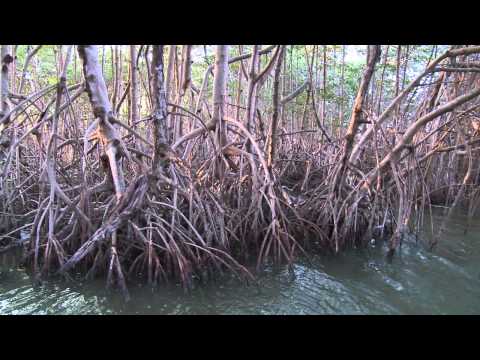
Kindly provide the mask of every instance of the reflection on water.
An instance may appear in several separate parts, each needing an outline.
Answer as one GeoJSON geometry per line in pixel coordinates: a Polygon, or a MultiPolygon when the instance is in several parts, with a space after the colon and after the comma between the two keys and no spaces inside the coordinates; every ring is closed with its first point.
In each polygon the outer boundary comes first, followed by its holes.
{"type": "MultiPolygon", "coordinates": [[[[468,233],[464,234],[466,219],[460,215],[452,219],[445,234],[434,252],[427,251],[412,238],[405,239],[397,256],[389,264],[385,259],[384,245],[372,243],[367,249],[351,251],[335,257],[313,257],[310,262],[299,260],[294,267],[295,277],[285,268],[267,271],[259,277],[257,285],[246,286],[233,279],[220,281],[199,287],[186,295],[181,287],[170,285],[155,291],[145,288],[131,286],[132,302],[126,305],[118,295],[108,294],[105,290],[105,282],[101,280],[84,284],[50,283],[34,288],[28,276],[20,269],[12,268],[12,258],[15,254],[3,255],[0,260],[0,314],[480,314],[480,223],[472,224],[468,233]]],[[[421,236],[426,239],[430,236],[427,232],[421,236]]]]}

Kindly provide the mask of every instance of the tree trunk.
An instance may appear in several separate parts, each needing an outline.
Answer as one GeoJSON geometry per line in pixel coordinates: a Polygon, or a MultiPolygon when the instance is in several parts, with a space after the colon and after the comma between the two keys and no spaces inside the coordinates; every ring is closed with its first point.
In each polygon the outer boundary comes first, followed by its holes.
{"type": "Polygon", "coordinates": [[[223,120],[224,113],[225,109],[225,103],[227,92],[228,64],[228,45],[218,45],[216,51],[215,63],[214,72],[213,95],[213,120],[217,127],[218,127],[223,120]]]}
{"type": "Polygon", "coordinates": [[[247,100],[247,118],[246,127],[249,132],[254,121],[255,111],[255,98],[256,78],[257,74],[256,73],[258,58],[258,52],[259,46],[254,44],[252,52],[252,56],[250,64],[249,73],[248,91],[247,100]]]}
{"type": "Polygon", "coordinates": [[[340,102],[339,119],[338,136],[340,136],[340,129],[341,129],[343,125],[344,109],[344,100],[345,102],[344,96],[345,98],[344,89],[344,80],[345,60],[345,45],[342,45],[342,56],[341,73],[340,94],[340,102]]]}
{"type": "Polygon", "coordinates": [[[381,110],[381,106],[383,93],[384,83],[384,79],[386,68],[387,61],[388,59],[389,45],[387,45],[385,52],[383,63],[382,75],[381,76],[379,93],[378,97],[376,113],[377,117],[379,116],[381,110]]]}
{"type": "Polygon", "coordinates": [[[13,58],[10,52],[11,50],[11,45],[2,45],[0,51],[1,62],[0,83],[0,146],[7,147],[10,145],[11,141],[9,135],[4,133],[4,128],[9,124],[10,120],[10,116],[6,116],[10,111],[10,106],[9,93],[10,95],[9,70],[10,66],[13,61],[13,58]]]}
{"type": "Polygon", "coordinates": [[[191,55],[192,45],[184,45],[182,49],[182,74],[181,95],[183,96],[189,88],[191,83],[191,63],[192,65],[191,55]]]}
{"type": "Polygon", "coordinates": [[[176,52],[176,45],[170,45],[169,47],[168,60],[168,65],[166,79],[165,87],[166,91],[166,95],[167,103],[171,97],[171,96],[173,92],[174,88],[173,84],[174,72],[175,54],[176,52]]]}
{"type": "Polygon", "coordinates": [[[325,127],[326,115],[326,94],[327,88],[326,90],[327,84],[327,48],[325,44],[323,47],[323,89],[322,114],[322,118],[321,123],[322,121],[322,126],[325,127]]]}
{"type": "Polygon", "coordinates": [[[78,47],[78,52],[83,65],[83,71],[86,84],[86,90],[88,94],[95,118],[99,120],[98,136],[103,146],[104,152],[103,156],[108,158],[108,162],[116,194],[117,200],[119,200],[124,191],[125,187],[124,176],[120,161],[123,153],[120,145],[121,141],[116,129],[112,124],[111,120],[113,116],[112,106],[109,100],[106,86],[98,59],[98,50],[96,45],[82,45],[78,47]]]}
{"type": "Polygon", "coordinates": [[[279,94],[280,76],[282,64],[284,50],[286,46],[281,46],[280,51],[277,58],[278,58],[277,63],[275,67],[274,77],[273,92],[273,113],[271,125],[269,131],[269,138],[267,142],[267,165],[270,171],[272,166],[274,157],[276,142],[276,131],[278,122],[279,112],[279,94]]]}
{"type": "MultiPolygon", "coordinates": [[[[400,85],[400,78],[401,58],[401,45],[398,45],[397,49],[396,68],[395,92],[395,97],[397,97],[399,93],[400,85]]],[[[399,119],[398,119],[400,107],[400,103],[395,107],[394,127],[395,131],[398,127],[398,123],[399,119]]]]}
{"type": "Polygon", "coordinates": [[[152,67],[151,71],[152,75],[152,82],[151,87],[153,103],[154,146],[154,153],[152,167],[154,174],[162,173],[168,164],[169,155],[168,155],[169,147],[167,141],[168,138],[166,122],[167,116],[167,106],[164,80],[163,45],[153,45],[152,50],[152,67]]]}
{"type": "Polygon", "coordinates": [[[381,50],[379,45],[375,45],[373,46],[368,46],[368,64],[363,74],[354,104],[350,121],[345,138],[345,142],[343,148],[342,158],[336,171],[333,183],[333,189],[335,193],[343,182],[348,159],[352,150],[355,136],[363,116],[363,108],[367,91],[373,74],[375,69],[375,65],[379,59],[381,50]]]}
{"type": "Polygon", "coordinates": [[[136,45],[130,45],[130,95],[131,100],[130,109],[130,125],[134,128],[139,120],[138,95],[138,69],[136,65],[137,53],[136,45]]]}

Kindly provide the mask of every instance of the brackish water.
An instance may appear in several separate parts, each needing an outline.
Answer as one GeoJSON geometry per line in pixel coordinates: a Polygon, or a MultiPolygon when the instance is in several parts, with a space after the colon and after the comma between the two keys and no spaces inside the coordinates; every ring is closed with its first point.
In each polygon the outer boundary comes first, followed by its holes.
{"type": "MultiPolygon", "coordinates": [[[[145,288],[130,286],[132,301],[125,305],[120,296],[106,292],[104,280],[82,284],[51,282],[35,288],[25,271],[15,266],[15,254],[3,255],[0,259],[0,314],[480,314],[480,221],[474,219],[466,234],[467,217],[457,215],[450,221],[446,232],[435,250],[431,253],[412,237],[404,239],[401,249],[391,263],[385,260],[385,245],[371,243],[367,249],[353,250],[335,257],[313,257],[310,262],[299,260],[294,267],[294,276],[285,268],[267,270],[258,279],[258,284],[247,286],[233,279],[201,286],[186,294],[181,287],[167,286],[155,291],[145,288]]],[[[421,235],[423,240],[430,238],[429,226],[421,235]]],[[[434,224],[438,228],[440,222],[438,217],[434,217],[434,224]]]]}

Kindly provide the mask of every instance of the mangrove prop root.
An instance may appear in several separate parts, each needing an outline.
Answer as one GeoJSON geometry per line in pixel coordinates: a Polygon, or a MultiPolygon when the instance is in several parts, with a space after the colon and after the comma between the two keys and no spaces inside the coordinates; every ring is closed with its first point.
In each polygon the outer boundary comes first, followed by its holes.
{"type": "MultiPolygon", "coordinates": [[[[73,64],[68,55],[59,66],[59,84],[33,89],[25,74],[20,77],[20,95],[15,95],[3,80],[0,131],[0,253],[23,245],[26,261],[37,277],[52,274],[106,277],[108,286],[118,287],[128,299],[128,283],[140,278],[155,286],[173,280],[190,289],[197,280],[207,280],[227,271],[246,281],[254,281],[253,270],[271,262],[292,264],[296,256],[317,252],[336,253],[381,238],[388,239],[388,256],[392,257],[407,233],[417,231],[427,209],[436,204],[448,207],[447,218],[433,236],[432,247],[438,242],[454,209],[464,205],[471,209],[479,208],[478,184],[480,184],[478,115],[480,84],[475,71],[480,47],[452,48],[426,65],[425,70],[395,96],[382,113],[370,94],[380,55],[380,46],[371,46],[347,127],[338,129],[317,114],[313,84],[313,54],[308,81],[303,80],[281,96],[288,46],[254,47],[252,53],[229,58],[229,46],[217,47],[215,63],[207,68],[200,91],[190,75],[190,45],[185,45],[185,59],[178,60],[170,47],[173,64],[163,65],[163,44],[145,47],[146,71],[135,72],[134,96],[123,102],[129,90],[112,106],[96,46],[77,46],[85,81],[67,86],[66,69],[73,64]],[[246,108],[227,106],[229,65],[239,64],[239,88],[249,85],[244,95],[246,108]],[[120,111],[140,95],[143,84],[148,106],[141,121],[138,107],[127,116],[120,111]],[[306,88],[309,93],[298,117],[289,116],[291,108],[306,88]],[[260,95],[269,86],[269,73],[273,74],[271,108],[260,95]],[[213,73],[213,102],[206,101],[208,78],[213,73]],[[430,85],[422,82],[427,76],[437,80],[430,85]],[[184,79],[176,89],[175,73],[184,79]],[[413,105],[402,103],[411,94],[413,105]],[[173,89],[183,92],[181,96],[172,96],[173,89]],[[312,129],[304,129],[310,118],[312,129]],[[313,113],[308,113],[310,100],[313,113]]],[[[115,69],[115,93],[121,96],[120,71],[115,69]]],[[[27,56],[39,56],[38,47],[27,56]]],[[[131,66],[141,64],[140,54],[131,66]]],[[[3,60],[8,71],[10,57],[3,60]]]]}

